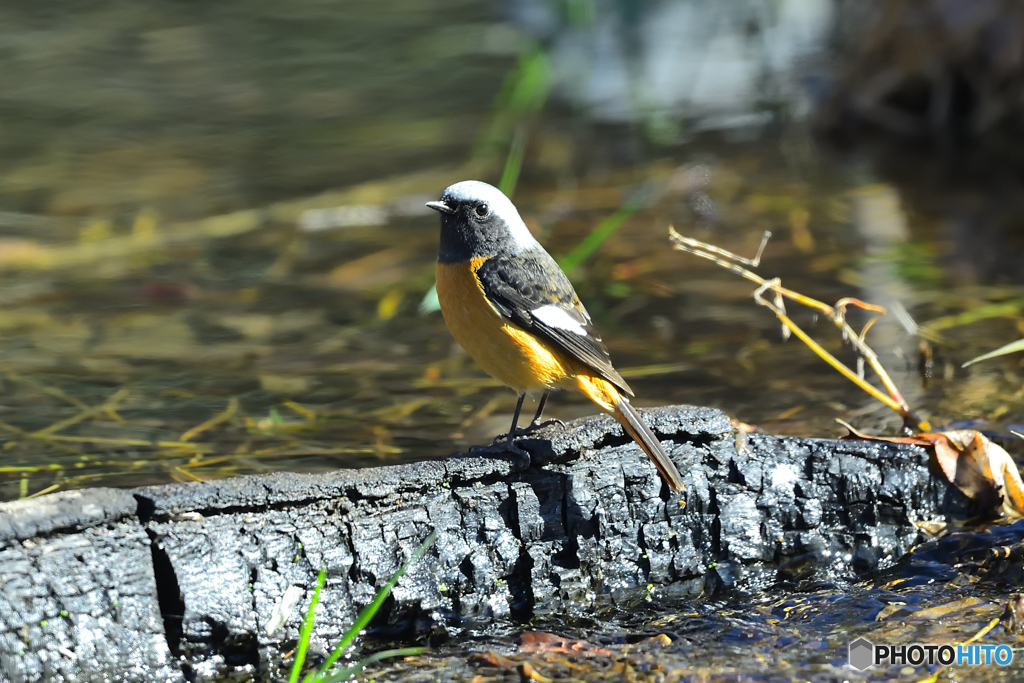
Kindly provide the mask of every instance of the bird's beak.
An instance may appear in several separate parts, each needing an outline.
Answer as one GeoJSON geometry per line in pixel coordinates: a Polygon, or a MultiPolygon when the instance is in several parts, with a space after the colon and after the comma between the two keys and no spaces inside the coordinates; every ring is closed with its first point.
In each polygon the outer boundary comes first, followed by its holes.
{"type": "Polygon", "coordinates": [[[442,213],[449,214],[454,214],[454,209],[442,201],[432,201],[425,204],[425,205],[430,208],[442,213]]]}

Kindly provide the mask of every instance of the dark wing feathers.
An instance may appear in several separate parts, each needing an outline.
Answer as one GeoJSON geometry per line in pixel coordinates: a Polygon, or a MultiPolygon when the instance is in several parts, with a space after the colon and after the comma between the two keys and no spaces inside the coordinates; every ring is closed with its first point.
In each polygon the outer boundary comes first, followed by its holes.
{"type": "Polygon", "coordinates": [[[504,317],[594,370],[598,374],[631,396],[633,392],[612,366],[608,352],[592,325],[591,320],[568,279],[546,251],[525,251],[513,257],[497,256],[489,258],[477,269],[476,274],[489,301],[504,317]],[[545,306],[556,306],[580,326],[585,334],[549,324],[532,312],[545,306]]]}

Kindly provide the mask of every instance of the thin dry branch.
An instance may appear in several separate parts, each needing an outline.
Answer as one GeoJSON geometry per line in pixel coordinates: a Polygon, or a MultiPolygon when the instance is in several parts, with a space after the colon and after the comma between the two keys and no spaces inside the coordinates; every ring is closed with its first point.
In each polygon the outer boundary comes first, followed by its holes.
{"type": "Polygon", "coordinates": [[[737,262],[757,267],[771,233],[766,231],[754,259],[746,259],[720,248],[679,234],[670,226],[669,235],[675,248],[704,258],[757,284],[758,288],[754,293],[755,301],[773,311],[782,323],[784,336],[794,334],[831,366],[869,394],[895,411],[903,418],[905,427],[924,432],[930,431],[930,425],[913,412],[865,339],[868,330],[885,312],[884,308],[852,298],[841,299],[834,307],[783,287],[779,278],[768,280],[741,266],[737,262]],[[828,317],[841,331],[844,341],[850,343],[858,354],[859,372],[853,371],[818,344],[787,316],[784,299],[789,299],[818,311],[828,317]],[[846,321],[846,310],[851,306],[874,313],[858,334],[846,321]],[[863,361],[868,363],[888,392],[888,396],[864,380],[863,361]],[[764,296],[769,290],[775,295],[769,298],[764,296]]]}

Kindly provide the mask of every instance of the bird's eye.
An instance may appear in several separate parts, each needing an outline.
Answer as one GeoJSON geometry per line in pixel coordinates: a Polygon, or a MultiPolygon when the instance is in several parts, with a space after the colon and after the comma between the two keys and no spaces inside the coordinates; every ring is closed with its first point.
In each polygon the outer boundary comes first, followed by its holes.
{"type": "Polygon", "coordinates": [[[486,217],[490,212],[489,206],[485,203],[481,203],[476,206],[475,211],[478,216],[482,217],[486,217]]]}

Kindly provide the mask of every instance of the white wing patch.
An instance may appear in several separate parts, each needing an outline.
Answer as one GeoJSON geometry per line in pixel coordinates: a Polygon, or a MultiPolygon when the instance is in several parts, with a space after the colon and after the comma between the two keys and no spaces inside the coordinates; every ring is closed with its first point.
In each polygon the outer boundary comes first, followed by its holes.
{"type": "Polygon", "coordinates": [[[568,331],[581,336],[587,336],[587,332],[581,324],[568,313],[564,310],[554,305],[545,305],[530,312],[534,317],[550,327],[556,328],[568,331]]]}

